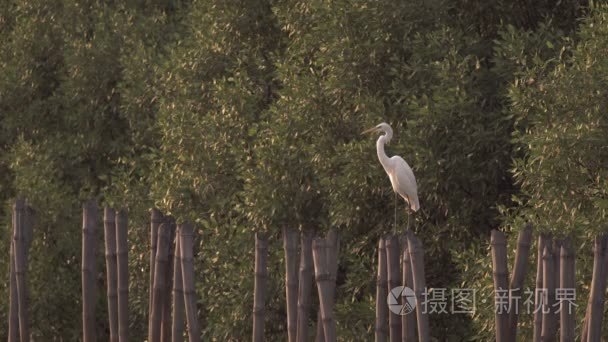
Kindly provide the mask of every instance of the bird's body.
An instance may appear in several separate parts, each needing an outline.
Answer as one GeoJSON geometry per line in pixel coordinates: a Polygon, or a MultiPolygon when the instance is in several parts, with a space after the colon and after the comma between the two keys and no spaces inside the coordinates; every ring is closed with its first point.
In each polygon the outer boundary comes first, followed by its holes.
{"type": "Polygon", "coordinates": [[[415,212],[419,210],[420,206],[417,191],[417,185],[415,177],[412,170],[405,160],[398,156],[394,156],[389,159],[393,167],[390,171],[386,170],[390,180],[394,191],[407,201],[411,209],[415,212]]]}
{"type": "Polygon", "coordinates": [[[382,123],[378,125],[364,132],[364,133],[379,132],[385,133],[379,137],[376,144],[378,158],[389,178],[391,182],[394,192],[402,197],[408,204],[410,209],[415,212],[419,210],[420,206],[417,191],[417,184],[415,176],[411,168],[404,159],[396,155],[389,158],[385,152],[384,146],[391,140],[393,133],[392,128],[387,123],[382,123]]]}

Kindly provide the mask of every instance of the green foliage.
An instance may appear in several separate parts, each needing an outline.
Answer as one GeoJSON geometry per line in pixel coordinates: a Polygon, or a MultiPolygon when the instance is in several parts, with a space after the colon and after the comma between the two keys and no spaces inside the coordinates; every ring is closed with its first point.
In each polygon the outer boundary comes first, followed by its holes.
{"type": "MultiPolygon", "coordinates": [[[[378,238],[393,229],[393,193],[376,157],[373,140],[358,133],[384,120],[396,131],[387,153],[402,155],[413,168],[418,180],[422,211],[409,218],[425,245],[427,285],[442,288],[469,287],[478,290],[478,298],[493,298],[486,238],[490,229],[502,227],[514,235],[526,220],[561,237],[572,232],[580,246],[581,284],[588,283],[589,245],[593,234],[606,231],[606,93],[606,8],[595,8],[575,36],[568,36],[584,13],[585,2],[540,2],[522,8],[518,2],[437,1],[390,2],[326,1],[142,1],[125,3],[13,0],[0,3],[0,201],[4,204],[0,219],[8,224],[10,198],[25,196],[38,211],[30,264],[32,331],[35,338],[77,340],[80,335],[80,203],[88,198],[129,211],[131,337],[143,341],[147,327],[149,208],[155,206],[180,221],[190,220],[196,225],[195,262],[198,304],[203,340],[244,340],[251,334],[253,231],[265,231],[271,236],[266,334],[271,341],[286,339],[284,280],[280,231],[285,226],[322,233],[331,227],[340,229],[341,245],[336,314],[339,334],[344,341],[373,338],[376,250],[378,238]]],[[[481,340],[490,338],[493,327],[492,304],[486,301],[473,316],[432,316],[432,336],[443,341],[455,335],[481,340]]],[[[7,279],[0,283],[0,321],[7,321],[7,279]]],[[[398,201],[399,230],[409,222],[402,200],[398,201]]],[[[101,290],[98,315],[104,323],[106,303],[101,290]]],[[[0,256],[0,269],[8,271],[8,252],[0,256]]],[[[1,230],[2,247],[8,247],[9,231],[1,230]]],[[[530,332],[524,320],[524,335],[530,332]]]]}

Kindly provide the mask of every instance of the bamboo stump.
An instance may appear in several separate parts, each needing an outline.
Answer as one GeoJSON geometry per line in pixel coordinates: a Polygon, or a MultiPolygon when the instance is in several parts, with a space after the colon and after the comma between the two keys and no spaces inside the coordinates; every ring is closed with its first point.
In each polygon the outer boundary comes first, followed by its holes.
{"type": "Polygon", "coordinates": [[[315,269],[315,275],[320,301],[322,321],[325,341],[330,342],[335,342],[336,340],[335,322],[333,312],[333,305],[332,300],[335,283],[332,287],[331,274],[331,268],[330,261],[328,257],[328,240],[321,238],[317,238],[313,240],[313,258],[315,269]]]}
{"type": "Polygon", "coordinates": [[[188,336],[190,342],[200,342],[200,331],[196,303],[196,298],[194,276],[193,253],[194,236],[193,227],[190,223],[187,222],[182,224],[180,231],[180,247],[182,274],[184,289],[184,297],[186,317],[188,336]]]}
{"type": "MultiPolygon", "coordinates": [[[[338,266],[337,261],[337,255],[339,251],[339,241],[336,229],[335,228],[331,228],[325,237],[327,244],[327,254],[328,261],[330,265],[330,280],[334,285],[334,290],[331,295],[332,306],[335,302],[335,286],[337,275],[337,270],[338,266]]],[[[316,337],[315,342],[325,342],[324,328],[322,321],[322,315],[320,309],[319,309],[317,317],[317,333],[316,337]]]]}
{"type": "Polygon", "coordinates": [[[298,300],[297,329],[297,342],[308,342],[308,323],[312,302],[312,293],[313,271],[314,267],[312,253],[312,233],[309,231],[305,231],[301,237],[301,249],[300,258],[299,277],[298,300]]]}
{"type": "Polygon", "coordinates": [[[416,296],[416,312],[418,333],[420,342],[428,342],[430,339],[428,316],[423,307],[424,293],[426,290],[426,285],[424,265],[424,253],[422,248],[422,244],[419,239],[412,235],[408,236],[408,249],[412,266],[413,279],[414,285],[414,292],[416,296]]]}
{"type": "MultiPolygon", "coordinates": [[[[15,260],[14,241],[11,236],[10,251],[10,264],[9,268],[10,278],[10,294],[9,321],[8,342],[17,342],[19,337],[19,319],[18,304],[17,283],[15,271],[15,260]]],[[[13,236],[15,233],[15,227],[13,224],[13,236]]]]}
{"type": "MultiPolygon", "coordinates": [[[[553,281],[555,289],[559,288],[561,267],[560,262],[560,250],[564,240],[554,239],[551,251],[553,258],[553,268],[554,270],[553,275],[554,279],[553,281]]],[[[554,329],[556,332],[560,330],[560,321],[559,304],[556,299],[555,292],[552,297],[553,305],[551,309],[554,315],[552,320],[554,329]]],[[[555,338],[557,341],[557,333],[555,338]]],[[[553,291],[556,292],[556,290],[553,291]]]]}
{"type": "Polygon", "coordinates": [[[27,285],[27,273],[29,262],[29,252],[31,245],[33,237],[33,230],[34,212],[33,208],[26,204],[25,209],[25,218],[24,220],[25,224],[23,228],[24,229],[25,245],[24,254],[25,252],[25,260],[26,282],[24,298],[25,303],[24,312],[26,316],[26,326],[27,330],[26,333],[29,339],[30,333],[29,307],[30,294],[27,285]]]}
{"type": "Polygon", "coordinates": [[[498,300],[501,292],[508,297],[508,283],[507,264],[506,239],[504,233],[496,230],[492,230],[491,237],[493,272],[495,295],[495,314],[496,336],[497,342],[503,342],[507,341],[508,321],[509,317],[507,303],[499,303],[498,300]]]}
{"type": "Polygon", "coordinates": [[[165,274],[166,280],[165,296],[164,297],[161,321],[161,341],[165,342],[170,340],[172,335],[171,306],[171,285],[173,281],[173,276],[174,270],[173,263],[175,250],[174,247],[176,225],[173,219],[169,219],[170,232],[168,258],[168,262],[167,269],[165,274]]]}
{"type": "MultiPolygon", "coordinates": [[[[96,293],[96,236],[98,216],[98,209],[96,204],[92,201],[87,201],[83,207],[83,224],[82,247],[82,277],[83,321],[83,342],[92,342],[96,341],[96,320],[95,315],[96,293]]],[[[28,340],[22,338],[22,342],[28,340]]]]}
{"type": "Polygon", "coordinates": [[[285,266],[286,270],[285,277],[285,281],[287,313],[287,320],[288,342],[295,342],[297,338],[297,310],[298,288],[298,272],[297,268],[298,254],[298,233],[296,230],[285,227],[283,229],[283,245],[285,256],[285,266]]]}
{"type": "Polygon", "coordinates": [[[128,285],[129,281],[128,268],[128,220],[126,211],[120,210],[116,216],[116,237],[117,259],[118,281],[118,311],[119,333],[119,342],[128,342],[128,285]]]}
{"type": "MultiPolygon", "coordinates": [[[[21,341],[29,341],[28,295],[27,284],[27,251],[31,238],[27,209],[26,208],[25,201],[21,199],[17,199],[13,207],[13,236],[12,242],[14,262],[14,292],[16,299],[11,300],[17,304],[15,310],[12,314],[12,319],[17,316],[15,323],[18,323],[18,334],[21,341]]],[[[15,325],[13,334],[17,336],[16,327],[15,325]]]]}
{"type": "MultiPolygon", "coordinates": [[[[391,293],[391,290],[401,285],[400,258],[400,246],[398,237],[394,235],[391,235],[386,238],[385,244],[387,257],[387,266],[388,284],[387,293],[391,293]]],[[[401,340],[402,331],[400,314],[399,315],[391,311],[389,313],[389,336],[391,342],[397,342],[401,340]]]]}
{"type": "MultiPolygon", "coordinates": [[[[560,288],[565,289],[570,289],[574,290],[576,288],[575,277],[575,260],[571,240],[565,239],[561,247],[560,259],[560,288]]],[[[572,342],[575,338],[575,310],[571,307],[569,302],[561,300],[560,305],[560,323],[561,327],[560,332],[560,342],[572,342]]]]}
{"type": "Polygon", "coordinates": [[[387,298],[388,294],[387,291],[388,287],[387,272],[387,258],[384,238],[380,238],[378,249],[378,268],[377,273],[376,296],[376,309],[375,332],[375,342],[384,342],[387,340],[388,330],[388,309],[387,298]]]}
{"type": "Polygon", "coordinates": [[[264,341],[265,302],[266,292],[267,270],[267,264],[268,244],[267,237],[261,233],[256,233],[255,238],[255,273],[254,296],[253,321],[253,342],[260,342],[264,341]]]}
{"type": "Polygon", "coordinates": [[[163,215],[159,210],[155,208],[151,210],[151,218],[150,245],[149,268],[149,273],[150,277],[149,282],[149,298],[148,305],[149,313],[149,326],[152,321],[152,310],[154,289],[155,271],[155,259],[157,247],[157,243],[158,229],[160,225],[163,221],[163,215]]]}
{"type": "Polygon", "coordinates": [[[530,225],[526,225],[522,231],[520,231],[518,238],[514,265],[512,275],[510,281],[509,304],[510,302],[508,338],[512,342],[516,342],[517,336],[517,328],[519,311],[514,308],[520,308],[517,302],[517,298],[521,298],[521,294],[528,268],[528,262],[532,238],[532,228],[530,225]]]}
{"type": "Polygon", "coordinates": [[[588,325],[587,340],[591,342],[600,341],[601,339],[601,326],[603,317],[604,295],[606,287],[606,257],[606,235],[600,237],[596,237],[594,245],[594,258],[593,275],[588,307],[589,311],[588,320],[588,325]]]}
{"type": "Polygon", "coordinates": [[[545,246],[550,239],[547,235],[541,234],[538,239],[537,248],[537,258],[536,281],[535,299],[534,308],[534,317],[533,342],[541,342],[542,322],[542,294],[540,291],[543,287],[543,254],[545,246]]]}
{"type": "Polygon", "coordinates": [[[335,228],[331,228],[328,232],[326,236],[327,248],[327,254],[328,262],[330,270],[330,283],[332,291],[330,293],[330,297],[332,312],[336,302],[337,288],[338,257],[340,247],[340,243],[338,233],[335,228]]]}
{"type": "Polygon", "coordinates": [[[179,235],[181,224],[176,231],[175,248],[173,266],[174,270],[173,277],[173,311],[172,334],[171,341],[175,342],[179,342],[183,341],[184,325],[184,301],[183,278],[181,268],[181,252],[179,235]]]}
{"type": "Polygon", "coordinates": [[[159,226],[157,241],[157,248],[155,260],[155,273],[151,320],[149,325],[148,340],[150,342],[159,342],[160,340],[162,312],[166,285],[166,280],[165,273],[167,268],[170,233],[170,226],[164,223],[159,226]]]}
{"type": "MultiPolygon", "coordinates": [[[[416,316],[414,312],[407,313],[409,314],[402,315],[402,342],[416,342],[416,316]]],[[[403,281],[403,286],[413,289],[414,285],[412,269],[411,262],[407,245],[407,238],[406,236],[403,245],[403,253],[402,251],[403,259],[402,271],[403,281]]]]}
{"type": "Polygon", "coordinates": [[[547,244],[544,249],[543,256],[543,274],[544,292],[542,321],[541,340],[544,342],[548,342],[555,341],[556,336],[555,323],[555,316],[553,308],[555,296],[554,260],[551,245],[547,244]]]}
{"type": "Polygon", "coordinates": [[[110,334],[110,342],[119,342],[118,329],[118,285],[117,262],[117,252],[116,245],[117,241],[116,236],[115,217],[115,213],[114,209],[106,207],[104,210],[104,224],[105,246],[106,271],[107,279],[107,289],[108,311],[110,334]]]}

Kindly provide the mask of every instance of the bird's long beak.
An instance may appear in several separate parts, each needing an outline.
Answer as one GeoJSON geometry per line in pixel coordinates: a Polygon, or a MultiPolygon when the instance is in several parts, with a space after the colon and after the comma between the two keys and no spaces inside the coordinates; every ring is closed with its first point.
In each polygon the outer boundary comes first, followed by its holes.
{"type": "Polygon", "coordinates": [[[370,128],[366,130],[361,133],[362,135],[365,134],[372,133],[377,131],[377,127],[373,127],[371,128],[370,128]]]}

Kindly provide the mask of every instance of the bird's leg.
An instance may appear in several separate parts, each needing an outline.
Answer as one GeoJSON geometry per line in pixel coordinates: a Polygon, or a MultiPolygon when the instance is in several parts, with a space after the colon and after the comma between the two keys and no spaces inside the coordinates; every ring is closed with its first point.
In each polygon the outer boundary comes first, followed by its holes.
{"type": "Polygon", "coordinates": [[[397,232],[397,194],[398,193],[394,192],[394,233],[396,236],[397,232]]]}

